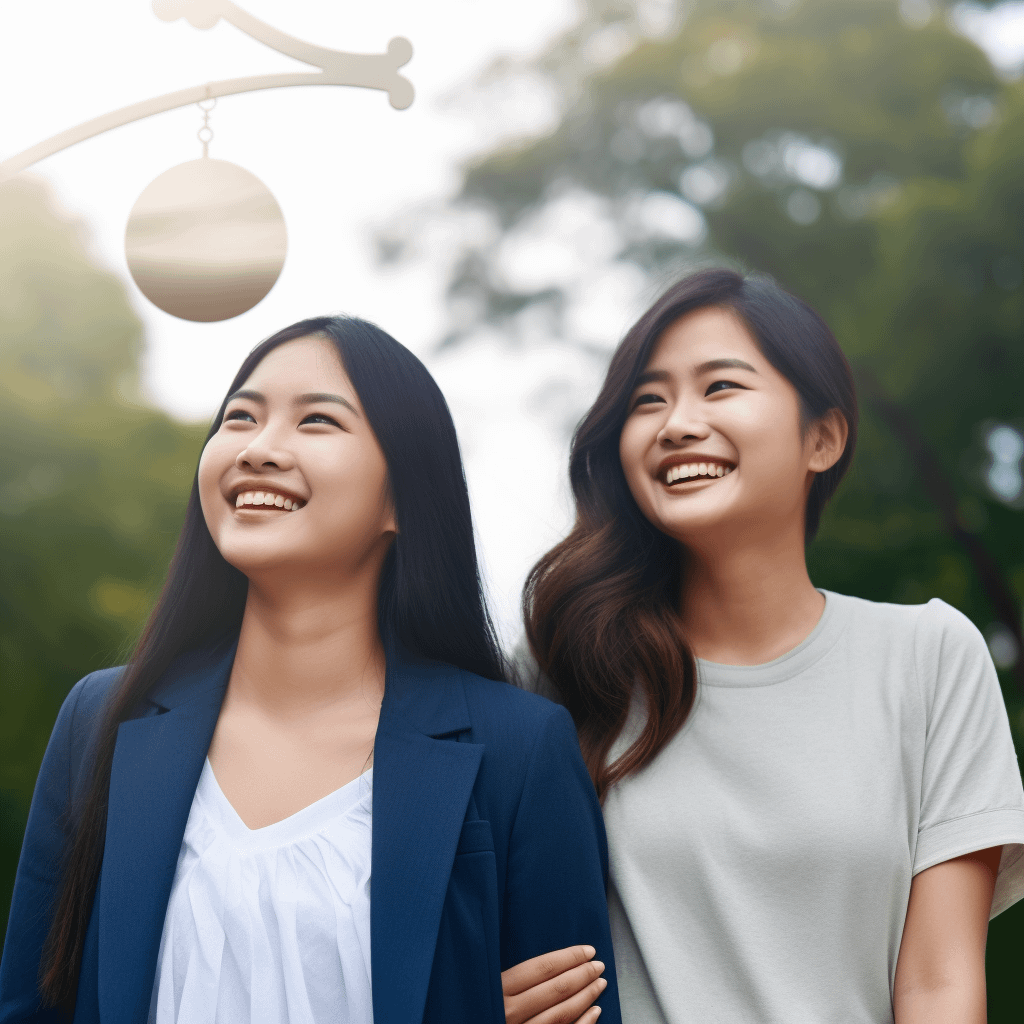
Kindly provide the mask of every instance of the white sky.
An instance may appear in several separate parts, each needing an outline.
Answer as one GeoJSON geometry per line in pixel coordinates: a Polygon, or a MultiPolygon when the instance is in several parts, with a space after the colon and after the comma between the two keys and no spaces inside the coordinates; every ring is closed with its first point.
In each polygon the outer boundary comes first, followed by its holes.
{"type": "MultiPolygon", "coordinates": [[[[284,32],[321,46],[357,52],[382,52],[393,35],[410,38],[415,54],[403,71],[417,89],[412,108],[395,112],[382,92],[334,87],[294,88],[221,98],[211,117],[211,156],[236,162],[261,178],[278,198],[288,226],[289,252],[282,275],[267,298],[246,314],[219,324],[190,324],[163,313],[142,297],[127,272],[122,244],[128,213],[145,185],[169,167],[202,155],[195,133],[203,121],[195,106],[173,111],[110,132],[47,159],[30,171],[48,182],[65,210],[88,223],[96,259],[121,277],[144,326],[148,346],[143,378],[149,399],[182,419],[205,418],[214,410],[244,354],[261,338],[296,319],[341,310],[374,320],[426,359],[450,401],[461,437],[492,602],[507,640],[517,634],[519,590],[528,567],[569,525],[564,425],[537,396],[540,387],[564,392],[567,417],[586,405],[598,387],[597,375],[557,347],[515,353],[487,341],[453,355],[433,356],[430,348],[444,330],[444,262],[440,255],[392,270],[376,266],[370,242],[373,229],[405,209],[457,190],[460,161],[506,136],[543,129],[555,113],[543,93],[529,90],[491,105],[487,97],[465,109],[454,108],[446,97],[501,55],[529,56],[572,22],[576,0],[287,0],[239,0],[239,6],[284,32]]],[[[147,0],[7,0],[0,21],[0,158],[11,156],[60,131],[124,105],[211,80],[307,68],[253,41],[224,22],[207,31],[156,19],[147,0]]],[[[984,37],[1002,68],[1014,73],[1024,54],[1024,3],[1014,2],[990,15],[973,6],[960,21],[962,30],[984,37]]],[[[639,310],[627,287],[624,297],[600,312],[612,340],[639,310]]]]}

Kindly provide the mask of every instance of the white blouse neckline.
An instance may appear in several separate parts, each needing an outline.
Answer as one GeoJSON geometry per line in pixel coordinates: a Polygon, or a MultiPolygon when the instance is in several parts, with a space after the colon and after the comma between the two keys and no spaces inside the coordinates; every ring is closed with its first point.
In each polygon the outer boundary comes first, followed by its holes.
{"type": "Polygon", "coordinates": [[[322,831],[335,820],[351,811],[367,793],[372,785],[372,767],[343,786],[280,821],[255,829],[249,829],[222,790],[207,757],[197,788],[195,796],[211,820],[215,821],[232,844],[240,849],[271,849],[291,844],[322,831]]]}
{"type": "Polygon", "coordinates": [[[148,1024],[324,1024],[329,1021],[373,1024],[370,942],[370,892],[372,857],[372,769],[285,819],[259,829],[248,829],[223,792],[207,759],[195,791],[164,920],[148,1024]]]}

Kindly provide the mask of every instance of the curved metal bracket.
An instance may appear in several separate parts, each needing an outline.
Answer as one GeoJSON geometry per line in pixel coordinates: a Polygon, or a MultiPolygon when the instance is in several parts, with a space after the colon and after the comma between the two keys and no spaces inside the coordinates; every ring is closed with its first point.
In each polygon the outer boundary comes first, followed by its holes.
{"type": "Polygon", "coordinates": [[[220,96],[291,86],[331,85],[363,87],[386,91],[394,109],[405,109],[412,103],[414,94],[412,84],[397,71],[412,58],[412,47],[408,40],[398,37],[391,40],[384,55],[353,54],[316,46],[291,37],[245,12],[229,0],[153,0],[152,7],[157,17],[169,22],[184,16],[194,28],[209,29],[222,19],[257,41],[288,56],[318,68],[317,72],[275,74],[217,81],[167,94],[122,108],[62,132],[0,163],[0,181],[15,175],[31,165],[68,147],[117,127],[166,111],[220,96]]]}

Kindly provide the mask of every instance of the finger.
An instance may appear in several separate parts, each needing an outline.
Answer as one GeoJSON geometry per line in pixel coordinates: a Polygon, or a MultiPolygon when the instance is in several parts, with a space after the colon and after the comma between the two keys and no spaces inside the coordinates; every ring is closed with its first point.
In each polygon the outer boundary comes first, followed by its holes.
{"type": "MultiPolygon", "coordinates": [[[[598,979],[604,970],[604,964],[599,961],[590,961],[515,996],[505,998],[506,1024],[520,1024],[533,1019],[549,1009],[557,1007],[579,994],[598,979]]],[[[573,1020],[594,1001],[592,997],[580,1007],[573,1020]]]]}
{"type": "Polygon", "coordinates": [[[502,972],[502,988],[504,996],[514,996],[593,959],[596,952],[595,947],[588,945],[578,945],[555,951],[530,959],[502,972]]]}
{"type": "Polygon", "coordinates": [[[596,1020],[601,1008],[592,1005],[608,985],[604,978],[598,978],[584,989],[571,998],[527,1020],[526,1024],[576,1024],[584,1014],[589,1011],[594,1014],[589,1020],[596,1020]]]}
{"type": "Polygon", "coordinates": [[[602,1011],[601,1006],[593,1006],[580,1017],[577,1024],[595,1024],[602,1011]]]}

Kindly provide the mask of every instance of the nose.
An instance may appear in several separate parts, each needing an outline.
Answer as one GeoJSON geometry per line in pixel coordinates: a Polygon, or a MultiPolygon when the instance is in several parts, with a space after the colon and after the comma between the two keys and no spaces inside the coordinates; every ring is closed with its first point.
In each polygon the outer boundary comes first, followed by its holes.
{"type": "Polygon", "coordinates": [[[235,463],[239,469],[257,473],[272,470],[285,471],[295,467],[295,458],[268,427],[263,430],[236,456],[235,463]]]}
{"type": "Polygon", "coordinates": [[[659,432],[657,440],[660,445],[670,448],[684,444],[689,441],[704,441],[710,436],[711,430],[707,423],[700,416],[693,404],[682,396],[674,405],[659,432]]]}

